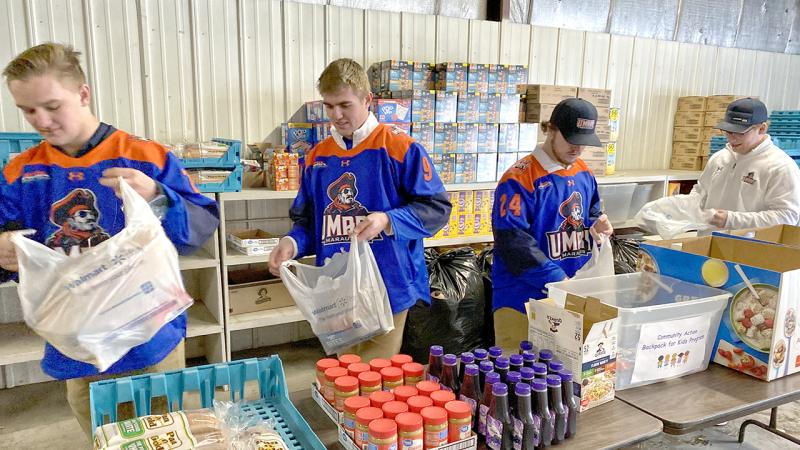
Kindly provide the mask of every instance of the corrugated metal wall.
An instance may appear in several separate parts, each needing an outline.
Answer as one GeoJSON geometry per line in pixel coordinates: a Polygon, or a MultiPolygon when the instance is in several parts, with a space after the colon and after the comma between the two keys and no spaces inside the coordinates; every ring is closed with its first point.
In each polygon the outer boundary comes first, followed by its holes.
{"type": "MultiPolygon", "coordinates": [[[[339,57],[350,56],[367,65],[390,57],[431,62],[460,61],[528,64],[532,83],[559,83],[613,89],[612,102],[623,109],[618,165],[622,169],[663,168],[668,166],[672,120],[677,95],[754,94],[764,99],[770,109],[800,109],[800,56],[511,23],[498,23],[450,17],[355,9],[275,0],[140,0],[134,3],[122,0],[5,0],[0,3],[0,61],[6,62],[30,45],[50,40],[72,43],[85,54],[85,67],[95,94],[93,105],[100,118],[119,127],[164,142],[229,137],[255,142],[268,137],[306,101],[318,98],[314,82],[327,63],[339,57]]],[[[4,87],[0,91],[0,131],[30,130],[4,87]]]]}

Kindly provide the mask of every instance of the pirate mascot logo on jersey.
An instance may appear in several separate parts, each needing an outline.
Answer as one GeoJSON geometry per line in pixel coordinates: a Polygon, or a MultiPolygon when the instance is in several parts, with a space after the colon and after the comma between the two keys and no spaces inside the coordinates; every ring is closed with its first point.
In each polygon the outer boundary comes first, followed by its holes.
{"type": "Polygon", "coordinates": [[[324,244],[332,244],[350,241],[350,235],[357,225],[366,218],[369,212],[357,199],[358,193],[355,174],[347,172],[330,184],[327,189],[327,194],[331,201],[324,211],[322,227],[322,240],[324,244]]]}
{"type": "Polygon", "coordinates": [[[590,252],[590,237],[589,230],[585,227],[583,217],[583,200],[580,192],[573,192],[567,200],[562,203],[559,208],[559,213],[564,219],[560,225],[558,231],[547,232],[550,258],[554,260],[583,256],[590,252]]]}
{"type": "Polygon", "coordinates": [[[73,247],[84,248],[95,246],[111,237],[99,226],[100,214],[96,206],[96,197],[92,191],[85,189],[75,189],[66,196],[51,206],[50,217],[51,222],[60,228],[46,240],[46,245],[51,248],[62,250],[69,255],[73,247]]]}

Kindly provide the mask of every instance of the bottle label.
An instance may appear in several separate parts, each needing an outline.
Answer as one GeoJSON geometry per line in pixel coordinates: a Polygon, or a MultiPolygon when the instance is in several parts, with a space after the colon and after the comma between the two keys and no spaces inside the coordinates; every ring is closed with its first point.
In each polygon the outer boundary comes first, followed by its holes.
{"type": "Polygon", "coordinates": [[[474,417],[477,406],[477,401],[472,398],[462,395],[460,395],[458,399],[466,403],[470,406],[471,410],[471,415],[474,417]]]}
{"type": "Polygon", "coordinates": [[[436,430],[428,431],[424,431],[425,447],[429,448],[433,447],[437,447],[447,443],[448,439],[448,428],[446,427],[442,430],[438,431],[436,430]]]}
{"type": "Polygon", "coordinates": [[[486,436],[486,422],[489,409],[487,405],[480,405],[479,409],[479,413],[478,434],[486,436]]]}
{"type": "Polygon", "coordinates": [[[384,444],[378,445],[373,443],[369,443],[367,447],[368,450],[397,450],[397,444],[398,443],[394,442],[389,444],[384,444]]]}
{"type": "Polygon", "coordinates": [[[512,418],[513,428],[512,443],[514,450],[522,450],[523,437],[524,425],[520,419],[516,418],[512,418]]]}
{"type": "Polygon", "coordinates": [[[487,428],[486,441],[487,447],[493,450],[501,450],[502,445],[503,427],[503,423],[496,419],[490,415],[487,415],[487,428]]]}
{"type": "Polygon", "coordinates": [[[399,442],[400,446],[400,450],[423,450],[423,439],[419,438],[420,439],[403,439],[399,442]]]}
{"type": "Polygon", "coordinates": [[[439,382],[440,379],[434,375],[428,374],[427,379],[427,380],[437,382],[439,382]]]}

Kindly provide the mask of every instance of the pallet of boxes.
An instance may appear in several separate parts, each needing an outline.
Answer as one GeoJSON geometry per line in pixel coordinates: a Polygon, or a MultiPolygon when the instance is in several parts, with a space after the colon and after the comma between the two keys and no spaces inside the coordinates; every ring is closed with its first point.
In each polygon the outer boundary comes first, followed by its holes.
{"type": "Polygon", "coordinates": [[[710,152],[710,142],[713,136],[723,135],[721,131],[714,128],[724,117],[728,104],[743,96],[731,95],[715,95],[706,97],[702,96],[688,96],[679,98],[674,122],[672,156],[669,168],[679,170],[703,170],[707,163],[710,152]]]}

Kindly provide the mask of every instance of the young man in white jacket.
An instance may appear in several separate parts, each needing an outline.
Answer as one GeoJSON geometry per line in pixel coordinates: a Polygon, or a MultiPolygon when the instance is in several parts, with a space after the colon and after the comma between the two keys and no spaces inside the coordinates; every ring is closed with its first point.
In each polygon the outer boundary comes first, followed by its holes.
{"type": "Polygon", "coordinates": [[[701,196],[701,208],[716,210],[709,224],[724,229],[739,229],[761,227],[783,224],[800,225],[800,169],[795,161],[773,143],[767,132],[768,124],[768,114],[766,106],[758,99],[747,98],[733,101],[727,109],[725,117],[715,128],[723,130],[728,140],[726,147],[712,156],[691,194],[701,196]]]}

